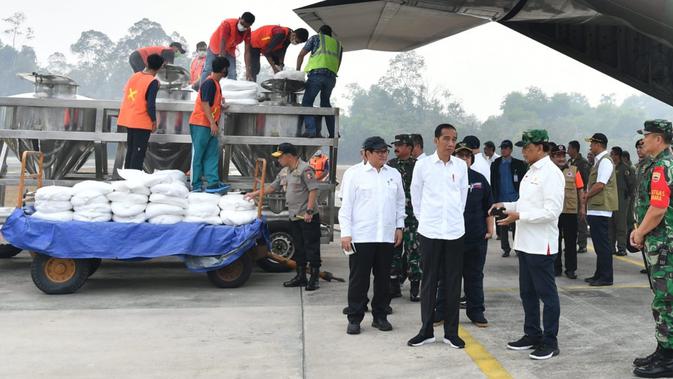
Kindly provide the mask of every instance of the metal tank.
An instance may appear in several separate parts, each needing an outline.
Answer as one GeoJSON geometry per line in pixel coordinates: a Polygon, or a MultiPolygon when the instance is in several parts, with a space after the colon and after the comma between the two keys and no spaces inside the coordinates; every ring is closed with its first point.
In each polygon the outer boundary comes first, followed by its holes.
{"type": "MultiPolygon", "coordinates": [[[[67,108],[53,108],[33,106],[14,106],[0,108],[1,129],[41,131],[93,132],[95,128],[95,110],[89,109],[67,108]]],[[[45,154],[44,167],[44,174],[47,179],[62,179],[80,169],[94,150],[94,143],[87,141],[40,140],[13,138],[5,138],[3,141],[19,158],[23,152],[29,150],[39,150],[45,154]]],[[[35,92],[16,95],[11,97],[39,99],[72,99],[81,100],[89,98],[77,95],[78,84],[73,80],[65,76],[39,73],[17,73],[19,77],[34,83],[35,92]]],[[[36,163],[32,161],[28,168],[29,172],[34,173],[36,169],[36,163]]]]}

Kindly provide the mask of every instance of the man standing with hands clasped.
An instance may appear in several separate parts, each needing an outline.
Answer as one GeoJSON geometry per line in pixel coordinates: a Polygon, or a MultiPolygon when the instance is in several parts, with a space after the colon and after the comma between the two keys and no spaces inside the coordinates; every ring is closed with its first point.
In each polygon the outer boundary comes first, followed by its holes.
{"type": "Polygon", "coordinates": [[[507,225],[517,222],[517,232],[514,239],[514,249],[518,252],[520,296],[524,310],[524,336],[518,340],[507,344],[507,348],[513,350],[522,350],[535,349],[528,356],[532,359],[541,360],[548,359],[559,354],[557,338],[560,314],[560,303],[554,275],[555,262],[558,245],[558,219],[563,209],[565,180],[561,171],[549,158],[550,146],[547,131],[542,129],[525,131],[521,140],[515,145],[523,147],[522,153],[530,168],[521,181],[519,201],[495,204],[492,208],[492,213],[505,213],[506,218],[498,217],[497,225],[507,225]],[[543,303],[543,322],[544,330],[540,328],[540,299],[543,303]]]}
{"type": "Polygon", "coordinates": [[[444,343],[458,349],[465,347],[465,343],[458,335],[459,309],[463,264],[465,227],[463,215],[468,195],[468,168],[465,161],[452,156],[457,145],[457,132],[454,126],[447,124],[439,124],[434,131],[436,152],[422,161],[417,161],[412,175],[411,192],[413,211],[419,223],[418,230],[421,255],[421,267],[423,274],[421,285],[421,315],[422,325],[419,333],[408,341],[408,346],[418,346],[435,342],[433,326],[439,280],[441,274],[444,285],[444,297],[446,301],[444,318],[444,343]]]}
{"type": "Polygon", "coordinates": [[[369,137],[363,144],[366,162],[348,181],[342,192],[342,205],[339,211],[339,223],[341,227],[341,244],[344,251],[349,257],[350,272],[349,277],[347,317],[348,321],[347,334],[360,334],[360,324],[364,317],[371,271],[374,275],[374,291],[372,302],[373,327],[383,331],[392,331],[392,325],[388,322],[386,310],[390,302],[389,278],[394,247],[402,244],[405,215],[405,195],[401,175],[397,170],[386,165],[390,146],[380,137],[369,137]]]}

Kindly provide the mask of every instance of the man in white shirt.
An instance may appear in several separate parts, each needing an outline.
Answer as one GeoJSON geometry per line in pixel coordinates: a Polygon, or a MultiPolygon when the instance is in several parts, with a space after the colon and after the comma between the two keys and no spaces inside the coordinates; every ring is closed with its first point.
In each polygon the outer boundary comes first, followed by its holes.
{"type": "Polygon", "coordinates": [[[555,279],[555,262],[558,246],[558,220],[563,208],[565,180],[561,171],[549,158],[550,145],[547,131],[539,129],[524,132],[521,140],[515,144],[523,147],[522,152],[530,167],[521,182],[519,201],[506,203],[498,203],[493,206],[492,212],[505,208],[505,219],[496,215],[497,225],[507,225],[517,222],[517,232],[514,238],[514,249],[518,252],[520,296],[524,310],[524,335],[521,339],[507,344],[507,349],[518,350],[535,349],[528,357],[538,360],[548,359],[559,354],[557,338],[560,314],[560,304],[555,279]],[[544,330],[540,329],[540,299],[543,304],[543,322],[544,330]]]}
{"type": "Polygon", "coordinates": [[[590,151],[594,154],[594,162],[590,172],[588,186],[589,190],[586,196],[587,212],[587,221],[589,225],[591,238],[597,258],[596,268],[594,276],[584,279],[591,286],[609,286],[613,284],[612,254],[615,246],[610,246],[609,226],[613,211],[617,210],[619,206],[616,177],[613,163],[607,151],[608,138],[602,133],[595,133],[592,137],[585,140],[590,143],[590,151]]]}
{"type": "Polygon", "coordinates": [[[471,149],[474,155],[474,159],[472,165],[469,167],[473,170],[478,172],[484,176],[490,185],[491,172],[490,168],[491,164],[486,160],[480,151],[480,140],[476,136],[471,135],[464,137],[462,142],[471,149]]]}
{"type": "Polygon", "coordinates": [[[423,274],[421,286],[421,313],[422,327],[418,334],[407,342],[409,346],[418,346],[435,341],[433,326],[438,284],[441,274],[445,287],[446,311],[444,317],[444,342],[455,348],[464,348],[465,342],[458,336],[459,304],[461,289],[465,230],[463,214],[468,194],[468,165],[462,160],[452,156],[458,141],[456,128],[449,124],[440,124],[434,131],[436,151],[426,159],[416,163],[413,173],[411,187],[411,197],[414,214],[419,222],[418,233],[421,255],[421,263],[423,274]]]}
{"type": "Polygon", "coordinates": [[[489,164],[489,165],[493,163],[496,159],[500,157],[500,155],[495,152],[496,148],[494,142],[490,141],[488,141],[484,143],[483,154],[484,157],[489,164]]]}
{"type": "Polygon", "coordinates": [[[342,191],[342,205],[338,214],[341,231],[341,245],[345,252],[353,252],[349,257],[350,272],[348,294],[348,334],[360,334],[360,324],[364,317],[371,272],[374,276],[374,294],[371,302],[373,321],[372,326],[382,331],[392,331],[392,325],[388,322],[386,310],[390,303],[390,273],[394,247],[402,243],[405,214],[405,196],[401,176],[397,170],[386,165],[390,146],[380,137],[370,137],[364,142],[363,147],[367,163],[357,170],[346,182],[347,186],[342,191]]]}
{"type": "Polygon", "coordinates": [[[424,144],[422,135],[418,134],[411,134],[412,141],[414,145],[413,148],[412,153],[412,157],[418,161],[420,161],[428,157],[429,156],[424,153],[424,144]]]}

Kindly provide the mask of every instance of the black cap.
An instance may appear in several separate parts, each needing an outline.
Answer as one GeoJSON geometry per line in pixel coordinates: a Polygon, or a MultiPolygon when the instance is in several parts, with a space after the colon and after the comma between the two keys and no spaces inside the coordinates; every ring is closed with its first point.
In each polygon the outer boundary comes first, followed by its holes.
{"type": "Polygon", "coordinates": [[[468,146],[465,142],[461,142],[457,144],[455,149],[454,151],[454,155],[457,155],[459,152],[466,151],[473,155],[472,148],[468,146]]]}
{"type": "Polygon", "coordinates": [[[513,144],[511,140],[503,140],[500,145],[499,147],[502,149],[503,148],[513,148],[513,144]]]}
{"type": "Polygon", "coordinates": [[[463,138],[462,142],[466,144],[466,146],[472,149],[478,149],[480,146],[480,141],[477,137],[472,135],[468,135],[463,138]]]}
{"type": "Polygon", "coordinates": [[[495,145],[492,141],[488,141],[484,143],[484,147],[489,147],[487,148],[495,149],[495,145]]]}
{"type": "Polygon", "coordinates": [[[608,144],[608,140],[606,136],[604,134],[600,133],[595,133],[592,137],[588,138],[585,139],[586,142],[595,142],[600,143],[604,145],[606,145],[608,144]]]}
{"type": "Polygon", "coordinates": [[[413,146],[413,142],[410,134],[400,134],[395,136],[395,140],[391,142],[392,145],[403,144],[414,147],[413,146]]]}
{"type": "Polygon", "coordinates": [[[281,143],[278,147],[277,151],[276,151],[271,154],[274,158],[278,158],[284,154],[290,154],[296,156],[298,155],[297,149],[293,144],[289,143],[281,143]]]}
{"type": "Polygon", "coordinates": [[[373,150],[386,149],[391,147],[390,145],[386,144],[382,137],[377,136],[367,138],[363,143],[362,148],[364,150],[373,150]]]}
{"type": "Polygon", "coordinates": [[[178,49],[178,50],[181,54],[185,54],[186,52],[184,48],[183,48],[181,43],[177,42],[173,42],[168,46],[170,47],[174,47],[178,49]]]}
{"type": "Polygon", "coordinates": [[[565,145],[559,144],[561,145],[554,145],[556,144],[552,145],[551,152],[552,155],[559,153],[563,153],[565,155],[567,152],[565,145]]]}

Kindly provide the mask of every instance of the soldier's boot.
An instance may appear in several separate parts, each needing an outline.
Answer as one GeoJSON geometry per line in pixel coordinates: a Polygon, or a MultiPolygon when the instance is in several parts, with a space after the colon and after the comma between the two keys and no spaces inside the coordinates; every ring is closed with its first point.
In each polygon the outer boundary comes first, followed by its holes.
{"type": "Polygon", "coordinates": [[[642,367],[636,367],[633,372],[636,377],[652,378],[673,377],[673,350],[669,349],[662,349],[660,354],[647,365],[642,367]]]}
{"type": "Polygon", "coordinates": [[[296,269],[296,276],[288,281],[284,282],[283,285],[285,287],[294,287],[305,286],[307,283],[306,270],[304,266],[297,266],[296,269]]]}
{"type": "Polygon", "coordinates": [[[658,343],[655,351],[651,354],[645,357],[637,358],[633,361],[633,365],[636,367],[641,367],[646,366],[651,363],[654,359],[656,359],[660,356],[662,351],[662,348],[658,343]]]}
{"type": "Polygon", "coordinates": [[[419,302],[420,300],[419,293],[420,285],[420,281],[416,280],[412,280],[411,282],[410,280],[410,301],[415,302],[419,302]]]}
{"type": "Polygon", "coordinates": [[[319,288],[320,271],[319,267],[311,267],[310,270],[310,277],[307,284],[306,285],[305,290],[308,291],[313,291],[319,288]]]}
{"type": "Polygon", "coordinates": [[[397,298],[402,296],[401,290],[401,286],[399,278],[396,276],[390,278],[390,295],[391,299],[393,298],[397,298]]]}

